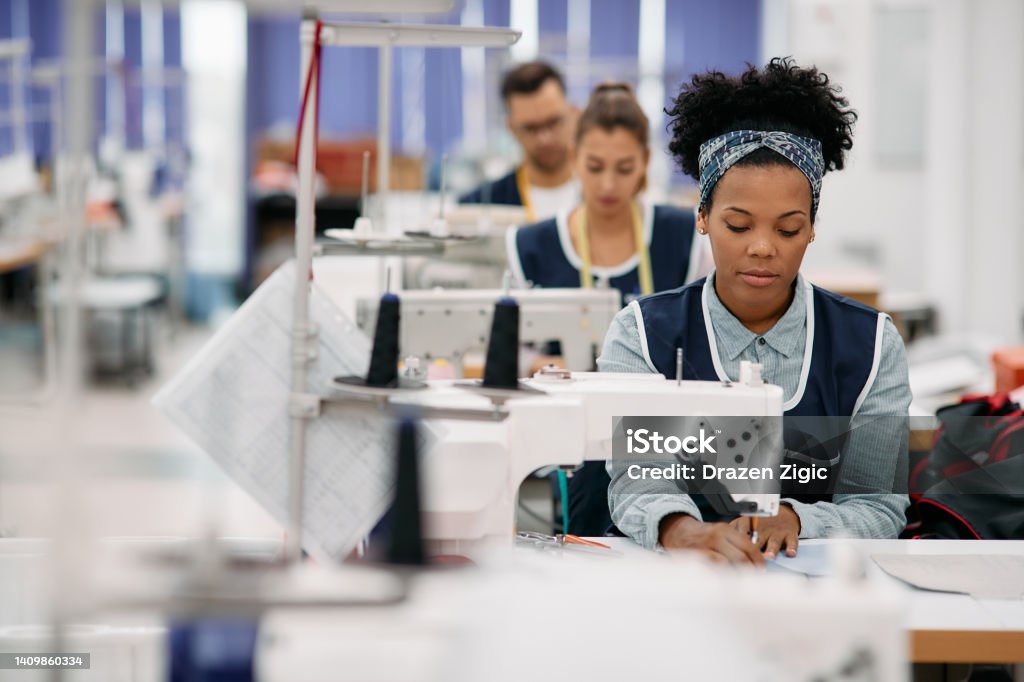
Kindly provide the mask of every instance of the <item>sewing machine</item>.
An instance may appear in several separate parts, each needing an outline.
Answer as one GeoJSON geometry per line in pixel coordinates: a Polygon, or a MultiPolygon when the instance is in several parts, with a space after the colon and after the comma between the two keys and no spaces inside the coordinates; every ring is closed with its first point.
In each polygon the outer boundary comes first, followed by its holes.
{"type": "MultiPolygon", "coordinates": [[[[667,380],[660,375],[560,372],[548,377],[542,374],[523,382],[524,391],[508,392],[503,407],[509,416],[500,422],[442,420],[436,423],[442,434],[422,457],[424,532],[434,552],[467,554],[480,545],[511,542],[515,525],[516,502],[520,484],[529,474],[544,466],[560,466],[570,469],[588,460],[610,460],[617,428],[616,418],[633,416],[706,418],[720,422],[731,415],[747,421],[782,416],[782,389],[749,376],[747,382],[729,383],[667,380]]],[[[457,382],[430,382],[429,388],[392,401],[425,406],[485,410],[492,405],[490,398],[460,386],[457,382]]],[[[732,497],[739,512],[756,517],[777,514],[779,496],[768,486],[740,488],[732,497]]],[[[727,427],[716,435],[724,442],[730,438],[727,427]]],[[[702,461],[715,465],[715,456],[701,455],[702,461]]]]}
{"type": "MultiPolygon", "coordinates": [[[[400,345],[402,357],[414,356],[428,361],[443,357],[455,365],[457,377],[462,375],[462,361],[467,351],[485,347],[489,333],[494,302],[504,294],[498,290],[410,290],[401,293],[401,324],[400,345]]],[[[562,355],[568,369],[585,371],[592,369],[606,332],[621,305],[618,291],[613,289],[531,289],[514,291],[514,295],[520,306],[520,341],[542,343],[555,339],[561,340],[562,355]]],[[[357,306],[357,324],[369,334],[373,335],[378,299],[359,299],[357,306]]]]}

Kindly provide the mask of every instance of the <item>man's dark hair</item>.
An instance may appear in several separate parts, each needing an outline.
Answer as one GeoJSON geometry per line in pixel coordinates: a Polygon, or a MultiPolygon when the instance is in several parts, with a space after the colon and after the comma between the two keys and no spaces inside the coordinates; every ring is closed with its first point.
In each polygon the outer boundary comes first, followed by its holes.
{"type": "Polygon", "coordinates": [[[537,91],[549,80],[554,80],[564,94],[566,90],[564,79],[560,72],[550,64],[544,61],[533,61],[516,66],[507,72],[502,80],[501,91],[502,100],[507,101],[511,95],[520,94],[531,94],[537,91]]]}

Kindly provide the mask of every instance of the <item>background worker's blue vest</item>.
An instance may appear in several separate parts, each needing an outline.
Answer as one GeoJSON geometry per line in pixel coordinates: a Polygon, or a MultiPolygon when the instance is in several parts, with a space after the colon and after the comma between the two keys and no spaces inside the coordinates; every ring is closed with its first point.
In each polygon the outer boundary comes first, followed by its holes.
{"type": "MultiPolygon", "coordinates": [[[[694,236],[694,217],[692,211],[683,210],[670,206],[659,205],[654,207],[652,230],[649,248],[654,291],[661,291],[684,286],[690,267],[690,259],[694,236]]],[[[563,248],[556,217],[530,225],[515,230],[515,247],[525,278],[537,286],[548,288],[562,287],[575,288],[580,286],[580,271],[569,261],[563,248]]],[[[609,286],[622,292],[624,302],[640,295],[638,268],[633,268],[623,274],[609,278],[609,286]]]]}
{"type": "MultiPolygon", "coordinates": [[[[649,249],[654,291],[673,289],[684,285],[697,265],[690,262],[695,230],[695,219],[692,211],[657,204],[653,209],[649,249]]],[[[558,218],[554,218],[516,229],[513,234],[514,241],[508,245],[510,259],[517,258],[524,277],[535,285],[548,288],[576,288],[580,286],[580,273],[566,255],[559,231],[558,218]]],[[[610,481],[603,462],[586,462],[568,481],[568,500],[563,502],[563,508],[568,510],[568,529],[570,533],[584,535],[603,535],[612,525],[607,502],[607,489],[610,481]]],[[[640,295],[638,268],[634,267],[621,275],[609,278],[608,285],[620,291],[623,304],[640,295]]],[[[545,349],[545,353],[557,355],[561,349],[555,343],[545,349]]]]}
{"type": "MultiPolygon", "coordinates": [[[[787,457],[787,462],[799,466],[820,466],[828,469],[827,481],[817,485],[783,485],[782,495],[810,502],[830,498],[838,475],[850,419],[854,415],[858,399],[871,377],[879,328],[879,313],[868,307],[823,289],[812,287],[808,293],[812,301],[806,324],[813,324],[813,335],[810,339],[810,366],[803,392],[795,404],[786,403],[785,415],[784,426],[785,447],[795,459],[787,457]]],[[[672,380],[676,376],[676,348],[683,347],[684,360],[683,379],[718,381],[722,379],[715,368],[705,321],[702,294],[706,279],[681,288],[644,297],[637,302],[641,312],[649,357],[657,371],[672,380]]]]}
{"type": "Polygon", "coordinates": [[[505,176],[492,182],[484,184],[460,198],[458,203],[467,204],[479,204],[484,203],[491,204],[522,205],[522,199],[520,195],[517,182],[516,172],[515,170],[505,176]]]}

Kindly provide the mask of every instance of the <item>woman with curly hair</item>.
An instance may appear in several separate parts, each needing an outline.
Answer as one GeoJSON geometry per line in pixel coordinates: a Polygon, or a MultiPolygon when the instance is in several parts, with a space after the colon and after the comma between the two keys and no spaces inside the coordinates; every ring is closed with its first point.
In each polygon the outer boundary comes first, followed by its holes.
{"type": "Polygon", "coordinates": [[[814,68],[800,68],[788,59],[775,59],[762,69],[750,67],[737,78],[714,71],[696,76],[682,88],[671,109],[672,151],[682,169],[699,182],[700,194],[697,228],[710,242],[715,268],[704,280],[637,300],[619,314],[608,334],[598,364],[603,372],[658,372],[675,379],[677,348],[684,350],[684,379],[736,381],[741,360],[762,364],[764,381],[783,387],[787,457],[792,427],[812,418],[842,425],[806,452],[796,452],[797,465],[825,466],[828,484],[816,488],[784,489],[779,515],[763,520],[753,542],[749,520],[716,514],[699,495],[682,494],[674,481],[633,480],[613,466],[608,505],[617,527],[646,547],[699,549],[718,560],[758,564],[782,551],[795,556],[799,538],[823,537],[836,532],[855,537],[895,538],[905,525],[906,494],[897,494],[908,476],[906,418],[911,398],[904,346],[889,316],[808,283],[799,272],[806,250],[814,240],[822,178],[827,171],[842,169],[856,116],[825,74],[814,68]]]}

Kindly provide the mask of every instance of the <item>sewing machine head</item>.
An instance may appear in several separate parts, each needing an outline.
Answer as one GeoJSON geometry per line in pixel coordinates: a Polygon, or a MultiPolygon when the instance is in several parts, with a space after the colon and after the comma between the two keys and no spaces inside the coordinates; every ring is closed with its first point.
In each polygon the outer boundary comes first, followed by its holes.
{"type": "MultiPolygon", "coordinates": [[[[711,420],[724,424],[776,419],[782,416],[782,390],[775,385],[667,380],[660,375],[593,373],[571,373],[567,379],[529,379],[526,385],[544,392],[506,401],[509,418],[497,423],[450,421],[438,422],[445,433],[423,457],[423,502],[425,534],[440,551],[462,553],[480,541],[509,542],[514,532],[516,501],[520,484],[529,474],[545,466],[575,467],[586,460],[608,460],[616,456],[616,442],[622,435],[623,418],[652,417],[674,420],[686,419],[711,420]]],[[[461,389],[453,382],[431,382],[431,389],[412,399],[426,404],[481,408],[488,399],[461,389]]],[[[778,512],[778,495],[763,487],[746,485],[732,490],[739,514],[770,515],[778,512]]],[[[730,441],[729,434],[723,429],[712,437],[730,441]]],[[[719,467],[725,463],[709,457],[706,462],[719,467]]]]}
{"type": "MultiPolygon", "coordinates": [[[[461,377],[462,361],[468,351],[484,348],[488,339],[495,300],[503,296],[502,290],[447,289],[402,291],[400,344],[403,357],[414,356],[426,361],[443,358],[452,363],[461,377]]],[[[560,341],[566,366],[574,370],[590,370],[608,328],[621,307],[618,291],[611,289],[574,289],[518,289],[513,293],[520,307],[519,341],[542,343],[555,339],[560,341]]],[[[357,304],[357,323],[363,329],[372,334],[379,300],[375,299],[360,299],[357,304]]]]}

